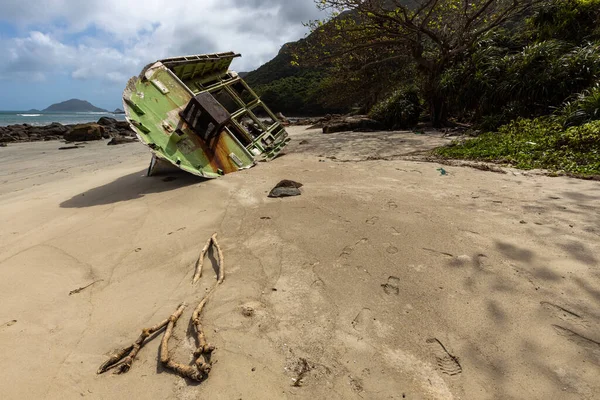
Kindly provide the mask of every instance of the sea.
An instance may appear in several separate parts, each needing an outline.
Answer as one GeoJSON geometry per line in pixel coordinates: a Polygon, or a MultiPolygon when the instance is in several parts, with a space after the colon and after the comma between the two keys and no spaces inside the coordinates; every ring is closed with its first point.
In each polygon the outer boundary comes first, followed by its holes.
{"type": "Polygon", "coordinates": [[[64,125],[71,124],[76,124],[92,122],[97,122],[98,119],[104,116],[112,118],[121,121],[125,120],[125,114],[115,114],[108,112],[35,112],[13,111],[0,111],[0,126],[20,124],[27,124],[35,126],[44,126],[56,122],[64,125]]]}

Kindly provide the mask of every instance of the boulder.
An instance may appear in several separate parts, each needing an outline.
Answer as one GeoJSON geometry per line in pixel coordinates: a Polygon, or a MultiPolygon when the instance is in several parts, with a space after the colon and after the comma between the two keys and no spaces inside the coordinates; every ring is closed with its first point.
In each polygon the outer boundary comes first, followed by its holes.
{"type": "Polygon", "coordinates": [[[105,133],[104,138],[121,137],[128,137],[135,136],[135,133],[131,129],[129,123],[126,121],[117,121],[116,119],[108,117],[101,117],[98,121],[98,125],[104,126],[105,133]]]}
{"type": "Polygon", "coordinates": [[[97,122],[98,125],[107,126],[111,126],[109,127],[115,126],[118,122],[116,119],[108,117],[101,117],[97,122]]]}
{"type": "Polygon", "coordinates": [[[68,132],[64,134],[64,139],[67,141],[86,141],[101,140],[105,135],[105,130],[103,126],[93,123],[85,124],[76,125],[68,132]]]}
{"type": "Polygon", "coordinates": [[[7,133],[0,135],[0,143],[14,142],[17,141],[13,136],[7,133]]]}
{"type": "Polygon", "coordinates": [[[136,136],[135,132],[131,129],[129,122],[125,121],[118,121],[115,127],[119,134],[123,136],[135,137],[136,136]]]}
{"type": "Polygon", "coordinates": [[[303,186],[301,183],[289,180],[282,180],[272,189],[268,196],[269,198],[275,198],[297,196],[301,195],[299,188],[303,186]]]}
{"type": "Polygon", "coordinates": [[[69,127],[63,125],[59,123],[53,123],[47,126],[39,128],[39,133],[42,138],[46,141],[51,140],[57,140],[62,138],[70,130],[69,127]]]}
{"type": "Polygon", "coordinates": [[[47,126],[43,127],[44,135],[50,135],[61,136],[65,134],[65,133],[69,131],[69,128],[59,123],[55,122],[47,126]]]}

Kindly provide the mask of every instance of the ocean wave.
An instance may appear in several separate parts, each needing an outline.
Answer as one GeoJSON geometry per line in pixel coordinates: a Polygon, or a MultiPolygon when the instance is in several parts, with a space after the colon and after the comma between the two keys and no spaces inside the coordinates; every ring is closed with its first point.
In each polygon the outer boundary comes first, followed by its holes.
{"type": "Polygon", "coordinates": [[[40,114],[17,114],[18,116],[25,117],[38,117],[42,115],[40,114]]]}

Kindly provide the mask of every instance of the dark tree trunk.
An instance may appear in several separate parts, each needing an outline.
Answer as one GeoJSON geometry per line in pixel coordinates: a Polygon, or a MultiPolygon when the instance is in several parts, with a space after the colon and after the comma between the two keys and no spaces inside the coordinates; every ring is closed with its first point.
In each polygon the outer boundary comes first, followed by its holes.
{"type": "Polygon", "coordinates": [[[446,100],[440,95],[438,94],[433,96],[430,100],[430,112],[432,124],[434,127],[439,128],[445,126],[447,122],[447,107],[446,100]]]}
{"type": "Polygon", "coordinates": [[[439,128],[445,126],[448,117],[447,110],[447,102],[445,96],[440,91],[440,85],[439,83],[441,74],[436,71],[429,71],[427,78],[427,88],[426,93],[429,109],[431,121],[434,127],[439,128]]]}

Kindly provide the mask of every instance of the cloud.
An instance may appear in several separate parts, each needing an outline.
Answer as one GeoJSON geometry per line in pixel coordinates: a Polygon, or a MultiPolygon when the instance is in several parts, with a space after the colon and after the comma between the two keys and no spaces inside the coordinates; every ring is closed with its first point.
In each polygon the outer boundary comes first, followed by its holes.
{"type": "Polygon", "coordinates": [[[8,55],[4,63],[0,64],[0,76],[4,79],[34,79],[43,82],[49,75],[69,73],[73,79],[105,79],[113,82],[126,79],[129,74],[129,70],[138,66],[139,60],[125,55],[114,48],[106,47],[89,47],[85,45],[69,46],[62,43],[51,36],[37,31],[31,31],[28,37],[0,42],[0,52],[8,55]]]}
{"type": "Polygon", "coordinates": [[[320,16],[312,0],[203,0],[199,1],[179,0],[158,1],[138,0],[28,0],[3,0],[0,6],[0,19],[15,25],[23,33],[20,37],[0,40],[0,52],[8,55],[8,62],[0,63],[0,74],[6,78],[14,79],[35,77],[42,79],[52,74],[65,73],[78,80],[100,79],[116,83],[124,83],[127,78],[138,73],[142,66],[159,58],[191,54],[230,51],[242,52],[244,58],[236,60],[235,68],[241,71],[252,70],[273,57],[284,43],[300,39],[307,31],[301,23],[320,16]]]}

